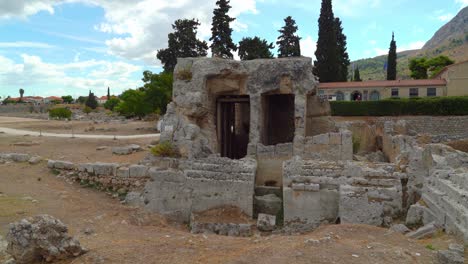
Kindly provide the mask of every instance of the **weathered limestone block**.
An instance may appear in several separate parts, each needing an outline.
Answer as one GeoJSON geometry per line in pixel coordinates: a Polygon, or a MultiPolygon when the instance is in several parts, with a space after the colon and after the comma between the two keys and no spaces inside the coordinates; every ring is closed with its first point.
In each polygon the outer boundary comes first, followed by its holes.
{"type": "Polygon", "coordinates": [[[116,172],[116,176],[119,178],[121,178],[125,179],[130,177],[130,169],[126,167],[119,167],[116,172]]]}
{"type": "Polygon", "coordinates": [[[15,162],[26,162],[32,157],[28,154],[14,153],[11,153],[11,160],[13,160],[15,162]]]}
{"type": "Polygon", "coordinates": [[[413,204],[415,205],[411,205],[410,208],[407,213],[406,221],[406,225],[411,226],[415,226],[422,225],[423,221],[423,216],[424,212],[427,208],[419,204],[413,204]]]}
{"type": "Polygon", "coordinates": [[[75,164],[74,164],[71,162],[64,161],[60,161],[48,160],[48,167],[54,169],[72,170],[76,169],[75,168],[75,164]]]}
{"type": "Polygon", "coordinates": [[[273,194],[266,194],[268,195],[260,196],[255,196],[254,200],[255,206],[255,214],[259,214],[264,213],[262,214],[277,215],[282,209],[282,199],[273,194]]]}
{"type": "Polygon", "coordinates": [[[28,160],[28,162],[29,164],[34,165],[38,164],[42,161],[42,157],[38,156],[34,156],[32,157],[28,160]]]}
{"type": "Polygon", "coordinates": [[[322,218],[321,211],[320,192],[295,191],[291,188],[283,186],[284,215],[284,225],[303,230],[311,230],[319,226],[322,218]]]}
{"type": "Polygon", "coordinates": [[[258,215],[257,224],[257,229],[261,231],[272,231],[275,229],[276,223],[276,215],[260,214],[258,215]]]}
{"type": "Polygon", "coordinates": [[[78,171],[87,173],[92,175],[94,172],[94,167],[92,163],[85,163],[81,164],[78,164],[78,171]]]}
{"type": "Polygon", "coordinates": [[[116,175],[116,170],[118,166],[118,164],[114,163],[94,163],[93,166],[93,171],[96,176],[111,176],[116,175]]]}
{"type": "Polygon", "coordinates": [[[357,188],[349,186],[340,186],[340,192],[339,215],[342,223],[365,224],[379,226],[383,224],[383,219],[384,207],[382,203],[370,201],[367,194],[363,188],[357,188]]]}
{"type": "Polygon", "coordinates": [[[434,222],[431,223],[422,227],[415,231],[406,234],[407,237],[414,239],[419,239],[431,237],[438,229],[438,228],[434,222]]]}
{"type": "Polygon", "coordinates": [[[16,263],[22,264],[31,263],[44,260],[49,262],[78,256],[88,251],[80,246],[79,241],[71,237],[67,234],[68,228],[59,220],[47,215],[40,215],[35,217],[27,218],[15,223],[11,224],[7,236],[8,245],[7,252],[15,259],[16,263]]]}
{"type": "Polygon", "coordinates": [[[129,168],[129,177],[139,178],[143,177],[147,177],[148,175],[148,167],[147,167],[143,165],[131,165],[129,168]]]}

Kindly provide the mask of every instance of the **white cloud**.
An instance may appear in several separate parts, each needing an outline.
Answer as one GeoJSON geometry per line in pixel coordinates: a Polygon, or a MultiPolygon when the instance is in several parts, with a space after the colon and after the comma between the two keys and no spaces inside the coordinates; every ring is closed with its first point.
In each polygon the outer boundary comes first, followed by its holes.
{"type": "Polygon", "coordinates": [[[455,1],[456,4],[460,4],[460,9],[464,8],[464,7],[468,6],[468,0],[455,0],[455,1]]]}
{"type": "Polygon", "coordinates": [[[47,44],[48,43],[32,42],[17,41],[15,42],[0,42],[0,48],[38,48],[45,49],[52,48],[55,46],[51,45],[47,44]]]}
{"type": "Polygon", "coordinates": [[[17,63],[6,57],[0,56],[0,64],[5,66],[0,68],[0,83],[6,87],[22,87],[27,91],[34,91],[36,95],[63,95],[67,91],[75,96],[80,95],[84,95],[89,90],[93,90],[97,95],[105,94],[107,87],[111,87],[114,93],[119,93],[125,89],[134,88],[141,85],[140,81],[135,81],[131,76],[133,73],[142,71],[141,67],[122,62],[112,62],[91,60],[62,64],[56,64],[44,62],[40,57],[26,54],[21,54],[22,62],[17,63]],[[72,74],[77,71],[83,74],[78,77],[72,74]],[[48,87],[39,91],[37,87],[48,87]],[[64,93],[59,94],[59,90],[64,93]]]}
{"type": "Polygon", "coordinates": [[[316,43],[311,36],[306,36],[306,38],[301,39],[300,43],[301,53],[303,56],[310,57],[314,60],[315,60],[316,43]]]}
{"type": "Polygon", "coordinates": [[[410,50],[414,50],[421,49],[425,44],[425,42],[423,41],[417,41],[413,42],[410,43],[406,44],[405,44],[399,47],[397,47],[397,50],[398,52],[410,50]]]}
{"type": "Polygon", "coordinates": [[[42,11],[45,11],[51,14],[55,13],[54,12],[54,5],[64,1],[58,0],[2,0],[0,3],[0,18],[20,17],[24,18],[28,16],[33,15],[42,11]]]}
{"type": "Polygon", "coordinates": [[[451,20],[454,16],[453,14],[449,13],[447,14],[441,15],[437,17],[438,20],[443,22],[447,22],[451,20]]]}

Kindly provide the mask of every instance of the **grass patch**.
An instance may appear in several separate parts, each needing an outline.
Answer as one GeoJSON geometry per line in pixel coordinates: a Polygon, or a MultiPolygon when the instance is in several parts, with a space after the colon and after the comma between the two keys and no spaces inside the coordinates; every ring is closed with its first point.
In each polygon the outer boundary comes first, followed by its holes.
{"type": "Polygon", "coordinates": [[[180,69],[176,74],[176,79],[187,81],[187,82],[192,80],[192,73],[190,68],[180,69]]]}
{"type": "Polygon", "coordinates": [[[429,244],[424,247],[427,249],[433,251],[438,250],[431,244],[429,244]]]}
{"type": "Polygon", "coordinates": [[[167,157],[176,158],[180,157],[180,154],[177,148],[169,141],[163,141],[151,149],[151,152],[154,156],[159,157],[167,157]]]}

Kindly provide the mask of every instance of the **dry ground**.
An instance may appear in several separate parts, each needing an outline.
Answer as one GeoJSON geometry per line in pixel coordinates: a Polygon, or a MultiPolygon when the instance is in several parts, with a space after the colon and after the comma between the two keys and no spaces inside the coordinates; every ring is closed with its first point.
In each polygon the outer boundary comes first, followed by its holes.
{"type": "Polygon", "coordinates": [[[22,136],[12,136],[4,134],[0,134],[0,152],[12,152],[39,155],[46,159],[61,160],[69,161],[77,163],[94,162],[107,162],[130,163],[137,163],[143,159],[149,152],[148,145],[153,141],[151,138],[145,139],[118,140],[106,139],[89,139],[67,138],[40,137],[22,136]],[[145,150],[125,156],[112,155],[111,147],[116,146],[124,146],[129,144],[138,144],[145,150]],[[103,150],[95,150],[102,145],[108,147],[103,150]]]}
{"type": "Polygon", "coordinates": [[[77,259],[60,262],[64,263],[286,263],[399,263],[434,263],[434,252],[424,247],[430,244],[437,248],[445,248],[453,239],[442,235],[433,241],[416,242],[382,228],[356,225],[346,225],[324,226],[309,234],[298,236],[255,236],[247,238],[236,238],[211,235],[192,235],[183,227],[170,226],[157,216],[148,217],[133,208],[123,205],[117,200],[102,192],[83,188],[76,184],[71,184],[51,174],[44,164],[33,166],[12,163],[0,165],[0,235],[5,235],[8,223],[37,214],[50,214],[60,219],[70,227],[70,232],[78,237],[82,244],[91,251],[77,259]],[[308,239],[320,239],[330,235],[330,240],[316,244],[304,242],[308,239]],[[89,227],[96,232],[92,235],[84,235],[83,230],[89,227]],[[136,221],[145,225],[135,225],[136,221]]]}
{"type": "Polygon", "coordinates": [[[40,132],[39,131],[55,133],[70,133],[81,134],[92,134],[115,135],[126,135],[149,134],[156,133],[155,127],[157,122],[134,121],[130,121],[123,123],[119,121],[115,121],[107,123],[103,123],[95,124],[91,121],[69,121],[47,120],[43,120],[26,118],[10,117],[0,116],[0,126],[3,127],[11,128],[34,131],[40,132]]]}

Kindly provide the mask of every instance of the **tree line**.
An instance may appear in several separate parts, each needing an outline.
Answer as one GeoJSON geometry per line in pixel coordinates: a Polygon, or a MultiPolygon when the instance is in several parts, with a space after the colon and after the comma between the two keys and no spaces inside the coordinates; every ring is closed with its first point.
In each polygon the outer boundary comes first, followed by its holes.
{"type": "MultiPolygon", "coordinates": [[[[217,0],[213,15],[210,42],[210,47],[206,41],[197,39],[197,30],[201,23],[196,19],[177,19],[172,26],[174,31],[168,34],[168,47],[157,51],[157,57],[161,62],[166,73],[172,73],[177,63],[177,58],[192,57],[204,57],[208,55],[208,48],[211,48],[212,56],[227,59],[233,59],[233,52],[237,51],[241,60],[250,60],[264,58],[273,58],[274,56],[271,50],[275,48],[274,44],[257,36],[251,37],[245,37],[236,45],[232,39],[232,29],[229,24],[236,20],[228,15],[230,8],[230,0],[217,0]]],[[[316,73],[321,82],[347,81],[350,62],[347,50],[347,39],[343,31],[342,21],[332,13],[332,0],[323,0],[320,15],[318,22],[319,28],[319,36],[317,44],[316,58],[314,62],[316,73]]],[[[298,29],[296,21],[289,15],[284,20],[284,26],[279,30],[279,35],[276,42],[279,58],[301,56],[300,39],[297,33],[298,29]]]]}

